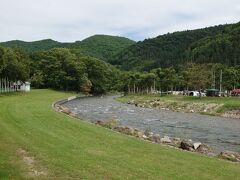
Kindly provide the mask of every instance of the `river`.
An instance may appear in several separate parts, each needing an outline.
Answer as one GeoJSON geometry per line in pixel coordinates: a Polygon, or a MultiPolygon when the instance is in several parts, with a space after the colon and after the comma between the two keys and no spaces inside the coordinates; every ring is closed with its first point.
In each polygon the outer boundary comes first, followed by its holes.
{"type": "Polygon", "coordinates": [[[184,139],[191,139],[196,142],[200,142],[205,143],[213,147],[215,152],[217,153],[223,150],[230,150],[240,152],[240,119],[235,119],[225,118],[214,116],[203,115],[191,113],[185,113],[154,109],[146,108],[140,108],[133,105],[125,104],[117,101],[115,96],[106,96],[102,97],[85,97],[76,99],[63,104],[83,118],[93,121],[98,120],[105,120],[114,119],[119,120],[120,124],[144,130],[149,130],[155,133],[158,133],[162,136],[166,135],[172,137],[178,137],[184,139]]]}

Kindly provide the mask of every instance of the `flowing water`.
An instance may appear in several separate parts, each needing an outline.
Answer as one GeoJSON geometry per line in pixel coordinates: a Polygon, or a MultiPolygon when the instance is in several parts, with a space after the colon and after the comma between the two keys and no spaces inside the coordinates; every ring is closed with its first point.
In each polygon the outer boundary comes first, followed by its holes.
{"type": "Polygon", "coordinates": [[[106,120],[115,119],[119,120],[120,124],[125,125],[144,130],[149,130],[155,133],[159,133],[161,136],[166,135],[173,137],[179,137],[185,139],[191,139],[194,141],[208,144],[213,147],[216,153],[225,150],[230,150],[240,152],[240,119],[234,119],[211,116],[189,113],[184,113],[153,109],[135,107],[134,105],[124,104],[117,101],[115,96],[105,96],[103,97],[89,97],[79,98],[65,103],[64,105],[68,107],[74,112],[79,114],[79,116],[92,121],[99,120],[106,120]]]}

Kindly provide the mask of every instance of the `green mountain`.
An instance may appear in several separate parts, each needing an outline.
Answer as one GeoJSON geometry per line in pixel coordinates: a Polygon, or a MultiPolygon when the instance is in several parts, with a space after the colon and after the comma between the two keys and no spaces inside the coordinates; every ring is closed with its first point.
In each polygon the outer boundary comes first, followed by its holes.
{"type": "Polygon", "coordinates": [[[160,67],[167,67],[185,64],[185,63],[189,62],[202,63],[221,63],[234,66],[235,65],[240,65],[240,23],[235,24],[217,26],[201,29],[171,33],[165,34],[152,39],[147,39],[141,42],[135,44],[124,50],[115,56],[110,62],[115,65],[119,65],[122,69],[129,70],[148,70],[160,67]]]}
{"type": "Polygon", "coordinates": [[[26,51],[27,52],[34,52],[38,51],[47,50],[58,46],[62,43],[49,39],[45,39],[45,40],[36,41],[32,42],[28,42],[17,40],[9,41],[0,43],[1,46],[6,47],[22,49],[26,51]]]}
{"type": "Polygon", "coordinates": [[[114,55],[118,54],[120,52],[124,49],[127,48],[132,45],[136,43],[135,42],[129,39],[122,37],[115,36],[101,35],[95,35],[83,40],[84,41],[77,41],[73,43],[63,43],[51,40],[51,39],[44,40],[31,42],[18,41],[18,40],[0,43],[0,45],[4,47],[19,48],[24,50],[28,52],[33,52],[51,49],[57,47],[61,47],[73,49],[80,49],[81,52],[87,55],[91,56],[107,61],[114,55]]]}
{"type": "Polygon", "coordinates": [[[12,41],[0,43],[1,46],[19,48],[26,50],[28,52],[33,52],[47,50],[56,47],[62,47],[72,49],[76,49],[82,53],[108,62],[125,70],[149,70],[160,67],[168,67],[172,66],[183,65],[189,62],[200,63],[220,63],[232,66],[240,65],[240,23],[223,25],[222,25],[200,29],[165,34],[152,39],[148,39],[136,43],[129,39],[122,37],[103,35],[95,35],[81,41],[77,41],[72,43],[61,43],[50,39],[32,42],[16,41],[12,41]]]}
{"type": "Polygon", "coordinates": [[[69,47],[72,48],[81,49],[83,53],[87,54],[91,56],[96,57],[103,60],[108,61],[112,58],[112,56],[117,54],[134,44],[135,44],[135,42],[127,38],[114,36],[104,35],[95,35],[81,41],[78,41],[72,44],[69,44],[69,47]]]}

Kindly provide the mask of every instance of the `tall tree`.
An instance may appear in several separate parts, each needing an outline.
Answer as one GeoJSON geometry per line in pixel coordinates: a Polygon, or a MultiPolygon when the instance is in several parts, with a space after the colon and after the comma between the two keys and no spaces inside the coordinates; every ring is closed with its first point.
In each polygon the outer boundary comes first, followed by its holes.
{"type": "Polygon", "coordinates": [[[211,76],[208,65],[202,64],[191,64],[189,68],[188,67],[189,77],[189,81],[190,85],[199,91],[199,95],[201,98],[201,90],[205,89],[210,82],[210,76],[211,76]]]}

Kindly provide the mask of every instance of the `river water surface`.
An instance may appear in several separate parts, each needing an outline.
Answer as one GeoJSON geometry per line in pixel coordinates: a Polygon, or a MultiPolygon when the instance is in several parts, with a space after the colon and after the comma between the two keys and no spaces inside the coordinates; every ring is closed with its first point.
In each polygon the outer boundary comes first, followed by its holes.
{"type": "Polygon", "coordinates": [[[225,150],[230,150],[240,152],[240,119],[234,119],[211,116],[189,113],[176,112],[154,109],[136,107],[133,105],[124,104],[117,101],[115,96],[106,96],[104,97],[88,97],[80,98],[67,102],[63,104],[82,117],[92,121],[97,120],[103,120],[115,119],[119,120],[120,124],[125,125],[144,130],[149,130],[155,133],[159,133],[161,136],[166,135],[173,137],[179,137],[185,139],[191,139],[194,141],[208,144],[213,147],[216,153],[225,150]]]}

